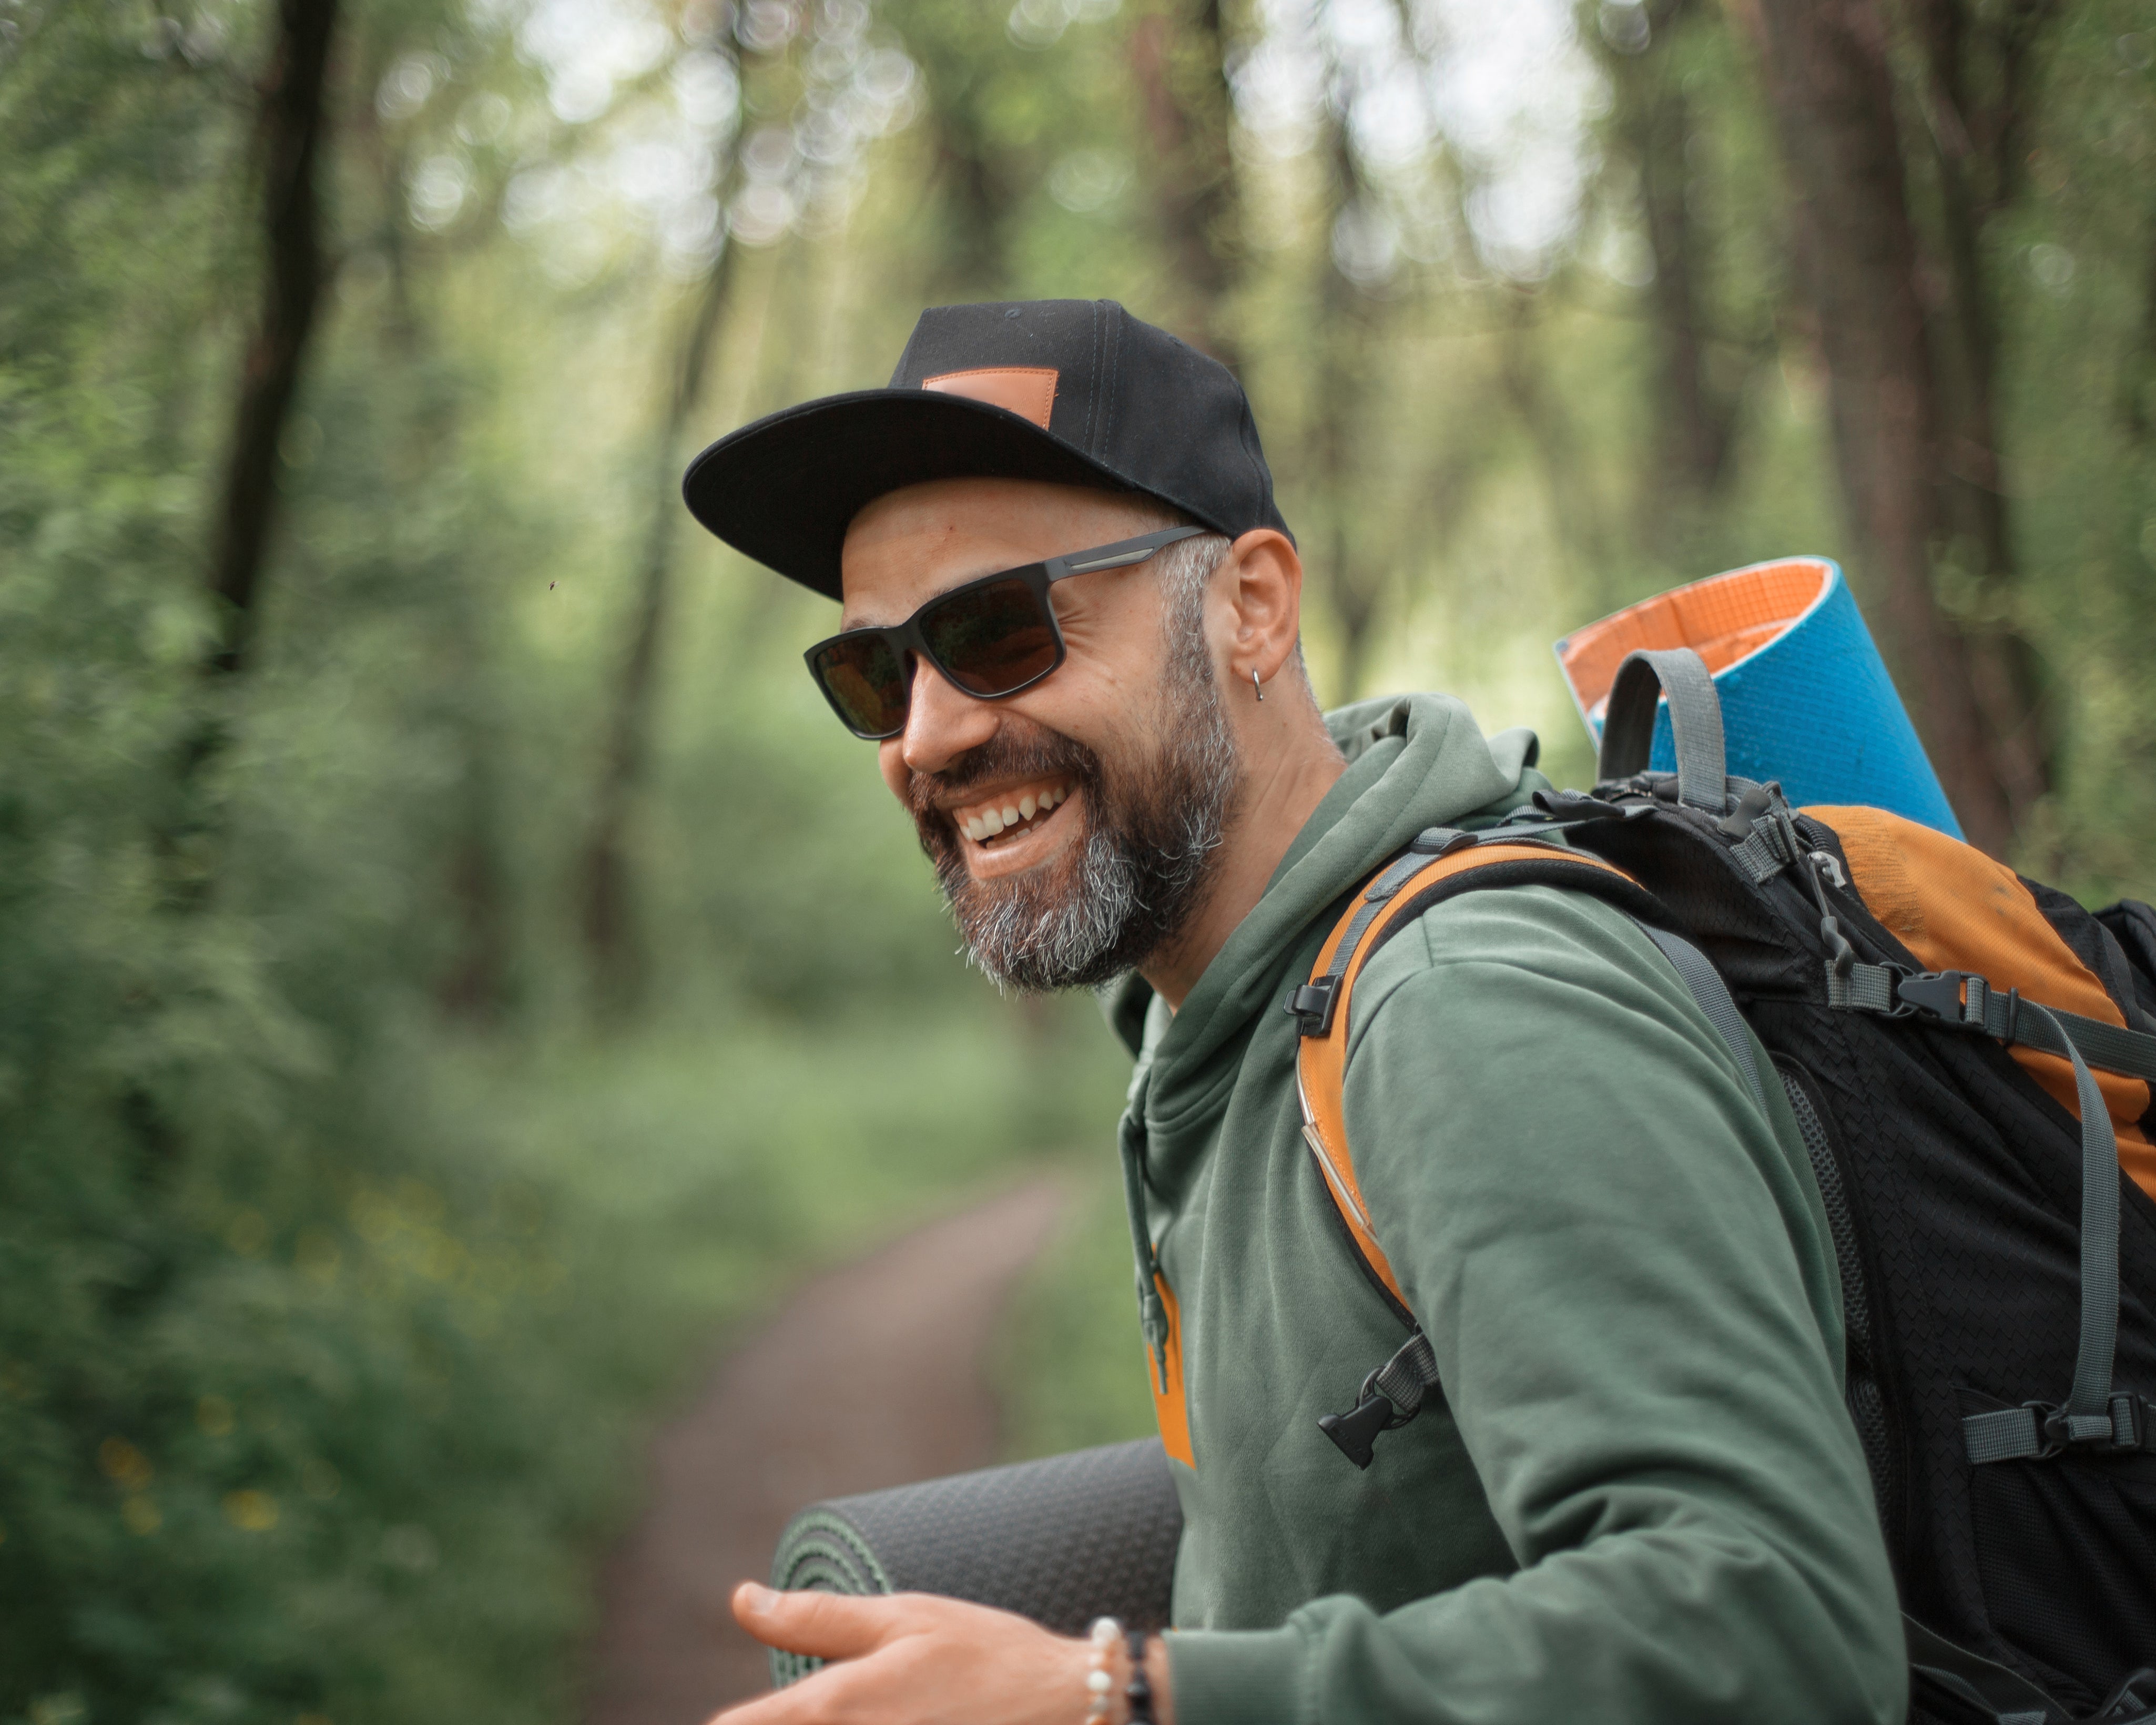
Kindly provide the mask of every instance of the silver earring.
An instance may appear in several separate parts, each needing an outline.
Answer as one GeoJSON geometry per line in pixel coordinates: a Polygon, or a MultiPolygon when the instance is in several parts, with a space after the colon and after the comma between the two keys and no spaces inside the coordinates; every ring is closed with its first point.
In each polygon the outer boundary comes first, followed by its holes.
{"type": "Polygon", "coordinates": [[[1265,698],[1260,684],[1258,674],[1254,666],[1250,670],[1254,690],[1257,701],[1261,703],[1265,698]]]}

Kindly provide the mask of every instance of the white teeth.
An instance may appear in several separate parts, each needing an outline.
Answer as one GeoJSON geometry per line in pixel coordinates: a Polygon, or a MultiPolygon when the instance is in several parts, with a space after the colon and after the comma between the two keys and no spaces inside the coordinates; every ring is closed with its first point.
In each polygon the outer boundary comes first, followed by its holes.
{"type": "Polygon", "coordinates": [[[1070,793],[1068,786],[1056,786],[1028,792],[1011,803],[989,807],[963,818],[953,815],[954,822],[965,834],[978,843],[1045,814],[1067,800],[1070,793]]]}

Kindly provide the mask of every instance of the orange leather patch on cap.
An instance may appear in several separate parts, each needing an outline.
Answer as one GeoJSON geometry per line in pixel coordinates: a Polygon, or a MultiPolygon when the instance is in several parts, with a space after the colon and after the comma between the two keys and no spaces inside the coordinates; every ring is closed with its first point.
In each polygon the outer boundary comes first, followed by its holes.
{"type": "Polygon", "coordinates": [[[994,405],[1027,418],[1044,429],[1048,429],[1060,374],[1054,367],[991,367],[956,372],[925,378],[921,387],[926,390],[960,395],[994,405]]]}

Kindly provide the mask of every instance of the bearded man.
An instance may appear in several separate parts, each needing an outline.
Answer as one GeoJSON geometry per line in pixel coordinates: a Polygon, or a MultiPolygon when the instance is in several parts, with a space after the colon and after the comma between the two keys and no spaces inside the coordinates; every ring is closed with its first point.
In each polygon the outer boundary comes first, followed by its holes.
{"type": "MultiPolygon", "coordinates": [[[[1281,1011],[1352,896],[1424,829],[1493,824],[1542,787],[1531,733],[1483,734],[1456,700],[1423,694],[1320,713],[1299,654],[1302,574],[1242,390],[1226,370],[1109,301],[940,307],[923,314],[888,388],[808,403],[744,428],[699,457],[684,486],[690,508],[720,538],[843,604],[839,633],[808,651],[810,674],[916,821],[975,963],[1007,988],[1099,988],[1138,1064],[1120,1136],[1154,1395],[1185,1518],[1169,1633],[1137,1646],[1154,1717],[1181,1725],[1320,1722],[1894,1722],[1907,1688],[1895,1594],[1858,1440],[1842,1409],[1840,1293],[1817,1188],[1786,1105],[1763,1111],[1668,960],[1613,906],[1549,886],[1508,886],[1446,899],[1366,964],[1351,1005],[1344,1110],[1364,1204],[1435,1356],[1443,1394],[1358,1472],[1317,1426],[1400,1342],[1397,1312],[1358,1269],[1301,1135],[1293,1020],[1281,1011]]],[[[737,1725],[1079,1725],[1106,1666],[1108,1725],[1130,1717],[1128,1651],[1058,1637],[1017,1616],[927,1595],[853,1599],[742,1585],[735,1613],[765,1643],[832,1661],[808,1681],[723,1716],[737,1725]]]]}

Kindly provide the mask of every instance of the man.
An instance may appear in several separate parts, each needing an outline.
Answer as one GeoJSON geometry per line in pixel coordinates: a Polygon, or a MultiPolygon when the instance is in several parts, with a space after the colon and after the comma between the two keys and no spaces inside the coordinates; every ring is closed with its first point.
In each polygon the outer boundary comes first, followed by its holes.
{"type": "MultiPolygon", "coordinates": [[[[1008,988],[1101,988],[1139,1063],[1120,1135],[1161,1422],[1186,1517],[1170,1632],[1145,1651],[1157,1717],[1183,1725],[1354,1721],[1844,1722],[1900,1719],[1906,1686],[1896,1602],[1858,1442],[1841,1409],[1840,1297],[1820,1200],[1785,1103],[1764,1116],[1668,961],[1612,906],[1546,886],[1473,891],[1441,903],[1367,965],[1352,1003],[1345,1097],[1348,1141],[1369,1216],[1436,1356],[1444,1395],[1358,1472],[1317,1426],[1402,1339],[1395,1313],[1356,1270],[1301,1137],[1294,1022],[1280,1010],[1354,891],[1423,829],[1498,818],[1541,784],[1528,732],[1484,737],[1456,701],[1420,695],[1320,714],[1298,651],[1302,576],[1242,392],[1225,370],[1106,301],[945,307],[923,314],[889,388],[810,403],[746,427],[700,456],[685,482],[689,506],[721,538],[843,603],[839,634],[808,653],[811,673],[916,823],[975,963],[1008,988]]],[[[1071,1725],[1086,1717],[1088,1646],[990,1609],[920,1596],[856,1600],[742,1586],[736,1615],[767,1643],[835,1661],[807,1682],[725,1716],[739,1724],[1071,1725]]]]}

